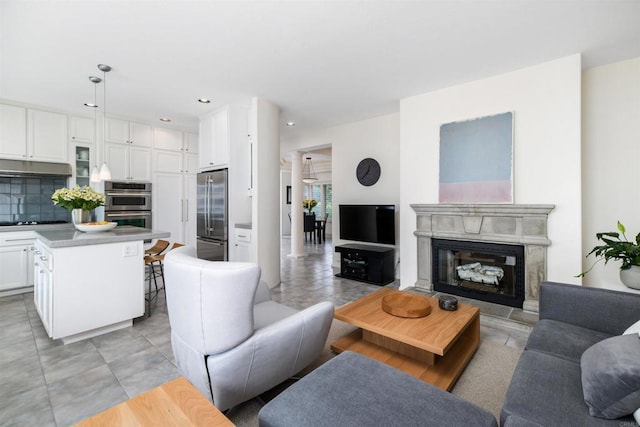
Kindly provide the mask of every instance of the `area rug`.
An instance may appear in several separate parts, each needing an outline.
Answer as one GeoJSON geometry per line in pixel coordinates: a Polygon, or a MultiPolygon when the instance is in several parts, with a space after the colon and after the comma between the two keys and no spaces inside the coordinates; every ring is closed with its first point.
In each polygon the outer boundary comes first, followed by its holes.
{"type": "MultiPolygon", "coordinates": [[[[489,341],[482,341],[480,346],[473,358],[453,388],[452,393],[489,411],[499,420],[499,415],[510,380],[522,350],[509,347],[489,341]]],[[[255,399],[230,409],[226,416],[238,427],[254,427],[258,425],[257,414],[261,407],[260,403],[255,399]]],[[[336,356],[330,349],[330,344],[356,328],[342,321],[333,320],[325,348],[319,357],[307,368],[300,375],[304,375],[336,356]]],[[[274,388],[263,395],[263,400],[267,401],[274,397],[287,386],[274,388]]]]}

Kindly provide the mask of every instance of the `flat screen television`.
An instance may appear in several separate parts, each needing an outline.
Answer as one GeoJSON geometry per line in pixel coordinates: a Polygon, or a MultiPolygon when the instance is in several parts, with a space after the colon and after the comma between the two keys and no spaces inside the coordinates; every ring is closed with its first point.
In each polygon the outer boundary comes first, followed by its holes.
{"type": "Polygon", "coordinates": [[[395,205],[339,205],[339,215],[340,239],[347,240],[385,244],[395,245],[395,205]]]}

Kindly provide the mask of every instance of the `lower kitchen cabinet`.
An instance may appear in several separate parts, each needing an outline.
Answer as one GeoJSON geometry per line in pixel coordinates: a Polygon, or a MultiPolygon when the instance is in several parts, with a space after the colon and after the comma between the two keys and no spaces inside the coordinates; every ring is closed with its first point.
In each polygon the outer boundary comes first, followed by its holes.
{"type": "Polygon", "coordinates": [[[251,238],[252,230],[249,228],[236,226],[234,230],[235,230],[235,242],[233,250],[230,255],[230,260],[238,262],[252,262],[251,249],[251,238]]]}
{"type": "Polygon", "coordinates": [[[34,301],[36,308],[49,337],[62,340],[66,344],[131,325],[131,319],[144,315],[144,266],[142,261],[143,241],[138,241],[98,244],[86,246],[51,248],[37,239],[34,264],[34,301]]]}
{"type": "Polygon", "coordinates": [[[11,233],[3,233],[0,237],[0,292],[11,291],[16,291],[13,293],[25,292],[29,292],[34,283],[32,267],[35,237],[31,232],[13,232],[11,233]]]}

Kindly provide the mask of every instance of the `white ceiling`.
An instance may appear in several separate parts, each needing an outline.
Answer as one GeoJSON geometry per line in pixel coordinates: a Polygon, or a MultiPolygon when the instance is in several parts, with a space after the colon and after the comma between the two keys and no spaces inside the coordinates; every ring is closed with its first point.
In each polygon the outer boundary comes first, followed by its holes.
{"type": "Polygon", "coordinates": [[[298,126],[281,130],[284,139],[305,130],[331,126],[398,111],[398,99],[467,81],[471,81],[577,53],[583,53],[584,68],[640,56],[640,1],[607,0],[585,1],[520,0],[378,1],[126,1],[109,0],[61,1],[0,0],[0,98],[92,114],[82,103],[93,99],[93,87],[87,76],[100,74],[95,65],[105,62],[114,68],[107,76],[107,113],[153,121],[169,116],[175,126],[197,129],[197,116],[227,103],[248,103],[252,96],[264,97],[282,107],[281,122],[293,120],[298,126]],[[213,99],[210,105],[196,103],[198,97],[213,99]]]}

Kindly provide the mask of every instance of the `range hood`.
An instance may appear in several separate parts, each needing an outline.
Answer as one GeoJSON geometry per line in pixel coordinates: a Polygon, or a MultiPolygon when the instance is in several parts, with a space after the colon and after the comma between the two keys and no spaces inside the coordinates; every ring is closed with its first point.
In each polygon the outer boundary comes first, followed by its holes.
{"type": "Polygon", "coordinates": [[[5,159],[0,159],[0,176],[8,176],[12,177],[21,176],[47,176],[70,177],[72,173],[71,165],[64,163],[56,163],[33,161],[29,161],[5,159]]]}

